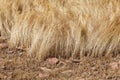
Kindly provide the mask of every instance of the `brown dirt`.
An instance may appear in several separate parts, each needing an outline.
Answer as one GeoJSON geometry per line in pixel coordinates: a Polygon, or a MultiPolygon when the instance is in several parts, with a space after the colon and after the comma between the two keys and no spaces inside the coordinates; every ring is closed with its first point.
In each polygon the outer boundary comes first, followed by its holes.
{"type": "Polygon", "coordinates": [[[49,58],[42,62],[39,61],[33,58],[30,58],[26,56],[25,51],[20,49],[12,50],[7,49],[7,48],[4,43],[3,47],[1,42],[0,50],[1,48],[0,55],[0,80],[120,80],[120,55],[119,55],[112,57],[99,57],[95,58],[89,57],[84,57],[79,60],[75,59],[71,59],[53,58],[49,58]],[[53,61],[54,60],[56,61],[53,61]]]}

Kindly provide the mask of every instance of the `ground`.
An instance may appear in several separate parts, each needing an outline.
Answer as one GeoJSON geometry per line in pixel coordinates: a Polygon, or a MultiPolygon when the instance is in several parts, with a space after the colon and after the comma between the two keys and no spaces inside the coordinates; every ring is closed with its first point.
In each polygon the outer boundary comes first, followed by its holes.
{"type": "MultiPolygon", "coordinates": [[[[1,43],[0,45],[1,49],[0,54],[0,80],[120,80],[120,55],[109,57],[95,57],[97,58],[89,57],[83,57],[79,59],[65,59],[61,58],[49,57],[43,61],[41,62],[33,58],[28,57],[25,53],[26,53],[25,51],[21,49],[17,49],[11,50],[6,47],[5,43],[1,43]]],[[[1,42],[3,42],[2,40],[1,42]]]]}

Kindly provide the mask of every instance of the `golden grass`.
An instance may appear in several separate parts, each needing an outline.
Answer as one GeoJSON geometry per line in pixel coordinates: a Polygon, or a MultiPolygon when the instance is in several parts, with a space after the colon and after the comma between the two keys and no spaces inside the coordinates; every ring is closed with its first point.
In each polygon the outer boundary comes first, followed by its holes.
{"type": "Polygon", "coordinates": [[[26,49],[29,55],[31,55],[41,60],[48,56],[53,56],[72,57],[77,57],[79,54],[81,57],[85,55],[92,56],[100,56],[105,55],[107,56],[114,53],[118,54],[120,50],[120,1],[118,0],[0,0],[0,28],[1,36],[9,36],[10,39],[8,40],[9,48],[14,48],[18,47],[26,49]]]}

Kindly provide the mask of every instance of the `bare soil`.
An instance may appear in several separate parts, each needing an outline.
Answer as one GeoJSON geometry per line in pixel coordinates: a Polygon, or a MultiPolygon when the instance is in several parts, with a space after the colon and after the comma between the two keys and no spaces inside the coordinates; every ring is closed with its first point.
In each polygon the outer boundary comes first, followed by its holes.
{"type": "Polygon", "coordinates": [[[91,57],[83,57],[79,59],[71,59],[53,58],[48,58],[45,60],[41,62],[33,58],[27,57],[24,50],[21,49],[11,50],[8,49],[5,44],[1,43],[0,46],[1,47],[0,54],[0,80],[120,80],[120,55],[118,54],[117,56],[111,57],[99,57],[95,58],[91,57]],[[51,60],[52,62],[49,61],[51,60]]]}

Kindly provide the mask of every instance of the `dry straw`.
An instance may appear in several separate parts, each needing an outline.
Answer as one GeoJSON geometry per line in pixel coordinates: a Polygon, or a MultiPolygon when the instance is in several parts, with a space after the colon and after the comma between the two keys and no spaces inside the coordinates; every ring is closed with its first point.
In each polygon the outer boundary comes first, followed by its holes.
{"type": "Polygon", "coordinates": [[[14,48],[19,47],[24,48],[27,50],[27,54],[35,57],[41,60],[48,56],[56,56],[69,57],[86,56],[100,56],[112,54],[116,53],[116,54],[120,53],[120,0],[0,0],[0,28],[1,36],[8,36],[11,38],[8,40],[9,48],[14,48]]]}

